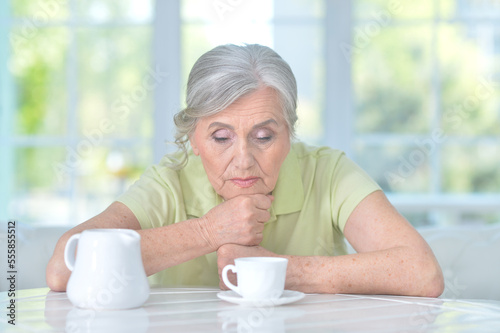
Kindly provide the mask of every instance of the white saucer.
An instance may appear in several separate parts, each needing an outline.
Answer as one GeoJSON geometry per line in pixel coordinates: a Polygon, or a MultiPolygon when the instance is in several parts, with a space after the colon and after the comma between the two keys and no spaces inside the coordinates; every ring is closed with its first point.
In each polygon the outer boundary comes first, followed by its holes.
{"type": "Polygon", "coordinates": [[[285,290],[280,298],[276,299],[260,300],[252,300],[244,299],[242,296],[231,290],[227,291],[218,292],[217,296],[223,300],[229,302],[242,305],[249,306],[264,307],[277,306],[291,303],[299,300],[303,298],[305,294],[297,291],[285,290]]]}

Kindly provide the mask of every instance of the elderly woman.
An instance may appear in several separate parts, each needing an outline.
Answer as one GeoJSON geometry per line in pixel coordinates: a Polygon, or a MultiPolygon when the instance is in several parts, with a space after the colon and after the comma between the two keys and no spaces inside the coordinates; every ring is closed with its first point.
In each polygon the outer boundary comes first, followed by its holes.
{"type": "Polygon", "coordinates": [[[92,228],[129,228],[141,233],[144,268],[154,284],[173,286],[217,286],[226,289],[220,278],[221,269],[238,257],[259,256],[281,256],[289,259],[285,288],[310,293],[347,293],[415,295],[437,297],[443,292],[443,276],[431,249],[411,225],[395,210],[377,184],[342,152],[324,147],[313,147],[294,140],[297,97],[296,81],[288,64],[270,48],[258,45],[225,45],[217,47],[201,56],[192,68],[187,87],[186,108],[174,117],[177,128],[176,142],[181,148],[178,153],[165,156],[160,163],[149,168],[133,186],[102,213],[67,232],[59,241],[47,268],[47,283],[52,290],[65,290],[70,273],[63,261],[64,246],[71,235],[92,228]],[[344,236],[358,253],[347,255],[344,236]]]}

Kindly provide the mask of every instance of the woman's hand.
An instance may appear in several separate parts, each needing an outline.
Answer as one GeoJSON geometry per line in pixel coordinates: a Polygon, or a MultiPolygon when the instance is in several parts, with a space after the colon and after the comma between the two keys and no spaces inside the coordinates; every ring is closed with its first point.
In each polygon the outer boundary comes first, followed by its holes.
{"type": "Polygon", "coordinates": [[[230,243],[251,246],[258,245],[262,241],[264,225],[270,218],[269,210],[273,199],[271,195],[254,194],[252,195],[241,195],[226,201],[210,210],[207,214],[200,219],[198,224],[201,235],[210,246],[216,250],[222,245],[230,243]]]}
{"type": "MultiPolygon", "coordinates": [[[[220,281],[219,286],[222,290],[228,290],[227,286],[226,286],[222,280],[221,274],[223,269],[226,265],[233,264],[234,266],[234,259],[244,257],[277,257],[278,255],[260,246],[244,246],[233,244],[227,244],[220,247],[217,251],[217,256],[218,272],[220,281]]],[[[229,271],[228,274],[228,278],[230,282],[236,285],[236,274],[229,271]]]]}

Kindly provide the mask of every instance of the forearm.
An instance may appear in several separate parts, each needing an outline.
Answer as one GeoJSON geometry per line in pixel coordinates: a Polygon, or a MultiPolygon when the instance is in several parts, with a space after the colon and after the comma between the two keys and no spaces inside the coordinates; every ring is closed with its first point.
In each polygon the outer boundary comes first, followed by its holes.
{"type": "Polygon", "coordinates": [[[141,237],[141,249],[144,267],[148,276],[161,271],[169,267],[174,266],[217,250],[216,246],[207,240],[204,227],[204,221],[201,219],[193,219],[180,222],[164,227],[151,229],[139,230],[141,237]]]}
{"type": "Polygon", "coordinates": [[[419,255],[409,247],[398,247],[379,251],[332,257],[322,257],[318,256],[312,257],[288,256],[289,264],[287,275],[287,288],[310,293],[345,293],[409,295],[438,297],[442,288],[442,276],[439,266],[432,256],[419,255]]]}

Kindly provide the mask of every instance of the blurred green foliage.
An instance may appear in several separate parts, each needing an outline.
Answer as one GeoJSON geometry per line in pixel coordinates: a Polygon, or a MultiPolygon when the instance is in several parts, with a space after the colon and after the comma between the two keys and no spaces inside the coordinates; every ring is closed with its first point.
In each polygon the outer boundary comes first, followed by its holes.
{"type": "Polygon", "coordinates": [[[389,192],[424,193],[435,190],[445,193],[500,193],[500,159],[496,157],[500,144],[500,84],[493,81],[500,62],[500,53],[498,49],[486,47],[500,36],[500,30],[494,22],[486,23],[479,20],[440,21],[443,14],[449,19],[463,16],[460,2],[449,0],[440,2],[438,8],[433,1],[424,1],[417,3],[406,1],[362,0],[355,3],[355,23],[352,48],[353,80],[355,96],[355,135],[382,135],[386,140],[376,144],[365,143],[356,147],[356,157],[360,164],[389,192]],[[441,131],[443,138],[440,142],[432,142],[432,151],[427,151],[419,143],[431,140],[435,131],[441,131]],[[386,174],[389,170],[400,177],[400,182],[389,184],[386,174]],[[412,157],[424,157],[414,163],[410,162],[412,157]],[[398,10],[390,10],[394,4],[399,4],[398,10]]]}
{"type": "Polygon", "coordinates": [[[18,120],[19,120],[17,133],[22,134],[37,134],[40,130],[46,115],[46,108],[48,96],[48,88],[47,83],[50,74],[49,69],[43,62],[37,59],[26,70],[27,75],[21,79],[17,79],[18,93],[18,99],[23,102],[19,105],[18,112],[18,120]]]}

